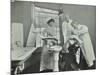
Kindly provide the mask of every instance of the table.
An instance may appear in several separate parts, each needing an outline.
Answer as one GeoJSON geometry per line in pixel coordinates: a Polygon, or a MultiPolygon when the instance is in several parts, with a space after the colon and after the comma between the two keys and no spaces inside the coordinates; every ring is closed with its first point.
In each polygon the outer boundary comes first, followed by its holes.
{"type": "Polygon", "coordinates": [[[11,57],[12,67],[15,67],[11,69],[13,70],[14,68],[14,74],[16,74],[21,72],[28,66],[24,65],[27,63],[25,63],[29,58],[30,56],[31,58],[32,53],[38,48],[30,47],[21,47],[23,48],[19,47],[18,48],[11,50],[11,57]]]}

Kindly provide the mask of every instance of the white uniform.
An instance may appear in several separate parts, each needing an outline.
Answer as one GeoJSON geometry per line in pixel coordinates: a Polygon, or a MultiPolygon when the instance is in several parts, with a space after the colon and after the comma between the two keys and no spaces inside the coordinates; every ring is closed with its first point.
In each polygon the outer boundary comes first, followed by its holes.
{"type": "MultiPolygon", "coordinates": [[[[48,50],[50,50],[50,48],[46,45],[44,44],[42,51],[41,58],[40,67],[40,71],[42,71],[48,69],[52,69],[53,70],[54,69],[55,72],[57,70],[58,72],[58,68],[56,69],[53,68],[56,68],[55,63],[55,58],[54,60],[55,56],[59,56],[54,54],[55,53],[50,54],[48,50]]],[[[54,27],[48,27],[48,28],[44,30],[44,35],[46,32],[47,36],[48,37],[55,37],[56,35],[56,31],[54,27]]]]}
{"type": "Polygon", "coordinates": [[[87,26],[85,25],[80,25],[79,24],[78,29],[76,29],[73,31],[74,33],[75,34],[79,36],[79,37],[83,42],[82,46],[81,44],[83,54],[85,58],[88,65],[88,66],[92,66],[93,64],[94,59],[95,61],[95,57],[93,48],[90,36],[88,30],[87,26]]]}
{"type": "Polygon", "coordinates": [[[64,43],[66,43],[66,42],[71,35],[72,35],[72,31],[73,29],[71,25],[72,20],[69,20],[68,24],[65,20],[62,24],[62,31],[64,39],[64,43]]]}

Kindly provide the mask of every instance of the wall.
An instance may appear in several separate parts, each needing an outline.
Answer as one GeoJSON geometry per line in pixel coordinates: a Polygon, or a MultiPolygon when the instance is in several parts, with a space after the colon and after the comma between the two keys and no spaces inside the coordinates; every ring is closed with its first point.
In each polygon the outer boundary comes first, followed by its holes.
{"type": "Polygon", "coordinates": [[[26,45],[27,39],[29,32],[31,24],[31,2],[23,2],[19,1],[21,2],[12,2],[11,7],[11,22],[15,22],[22,23],[23,24],[23,28],[24,38],[23,37],[24,41],[24,47],[26,45]]]}

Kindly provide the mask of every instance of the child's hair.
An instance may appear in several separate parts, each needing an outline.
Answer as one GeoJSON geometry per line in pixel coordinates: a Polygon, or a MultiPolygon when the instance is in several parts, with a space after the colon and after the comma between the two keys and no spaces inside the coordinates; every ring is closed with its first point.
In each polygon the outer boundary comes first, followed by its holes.
{"type": "Polygon", "coordinates": [[[75,41],[74,42],[75,45],[77,43],[78,45],[78,40],[74,38],[70,38],[69,41],[71,40],[75,41]]]}

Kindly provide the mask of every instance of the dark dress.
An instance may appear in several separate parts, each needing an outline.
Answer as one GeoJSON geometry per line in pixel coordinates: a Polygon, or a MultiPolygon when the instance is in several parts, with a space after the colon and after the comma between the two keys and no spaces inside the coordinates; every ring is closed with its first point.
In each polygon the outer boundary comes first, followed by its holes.
{"type": "Polygon", "coordinates": [[[74,43],[74,44],[69,46],[68,49],[69,53],[64,53],[60,52],[60,55],[62,55],[62,58],[60,58],[59,63],[59,67],[60,71],[69,71],[82,69],[86,67],[86,61],[85,61],[81,50],[80,51],[80,60],[79,65],[76,61],[76,53],[79,48],[82,49],[80,48],[79,44],[77,47],[76,44],[78,43],[74,43]],[[83,67],[84,65],[85,67],[83,67]]]}

